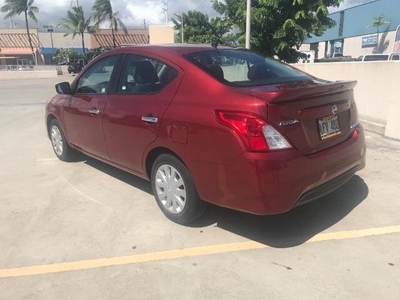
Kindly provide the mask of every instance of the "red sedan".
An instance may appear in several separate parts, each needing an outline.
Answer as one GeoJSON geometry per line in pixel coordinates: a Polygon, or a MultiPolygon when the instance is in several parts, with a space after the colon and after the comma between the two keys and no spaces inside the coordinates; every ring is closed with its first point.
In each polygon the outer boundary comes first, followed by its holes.
{"type": "Polygon", "coordinates": [[[55,154],[63,161],[68,161],[74,152],[78,151],[151,181],[154,196],[163,213],[171,220],[184,224],[201,216],[207,202],[255,214],[273,214],[285,212],[297,206],[316,199],[338,188],[365,166],[365,142],[363,130],[359,122],[353,89],[357,82],[332,82],[318,79],[279,62],[248,51],[229,48],[193,45],[169,45],[165,46],[141,46],[123,47],[103,54],[87,66],[71,85],[65,82],[56,85],[57,95],[46,105],[46,124],[55,154]]]}

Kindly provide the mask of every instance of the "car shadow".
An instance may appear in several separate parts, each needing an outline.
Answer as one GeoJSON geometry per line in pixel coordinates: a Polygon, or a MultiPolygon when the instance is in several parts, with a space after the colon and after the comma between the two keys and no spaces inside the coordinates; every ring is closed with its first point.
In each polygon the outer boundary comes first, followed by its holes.
{"type": "Polygon", "coordinates": [[[292,247],[300,245],[306,242],[314,236],[335,224],[346,216],[363,201],[367,198],[369,191],[368,187],[364,181],[358,176],[354,176],[349,182],[330,194],[315,201],[296,208],[286,213],[277,215],[267,216],[257,216],[214,206],[209,207],[203,218],[190,226],[197,227],[202,227],[216,224],[215,226],[246,238],[272,247],[281,248],[292,247]]]}
{"type": "MultiPolygon", "coordinates": [[[[276,248],[284,248],[297,246],[306,242],[314,236],[337,223],[345,217],[355,208],[366,199],[369,193],[368,187],[362,178],[358,176],[354,176],[351,180],[335,191],[315,201],[296,208],[286,213],[277,215],[267,216],[258,216],[212,205],[209,205],[207,210],[202,218],[188,225],[190,227],[201,228],[215,224],[214,226],[225,230],[254,241],[276,248]]],[[[88,165],[133,187],[152,195],[151,185],[149,181],[143,179],[97,160],[85,156],[80,158],[88,165]]]]}
{"type": "Polygon", "coordinates": [[[86,164],[108,175],[117,179],[138,189],[151,195],[152,195],[152,191],[150,182],[146,180],[119,169],[107,164],[95,159],[86,156],[85,164],[86,164]]]}

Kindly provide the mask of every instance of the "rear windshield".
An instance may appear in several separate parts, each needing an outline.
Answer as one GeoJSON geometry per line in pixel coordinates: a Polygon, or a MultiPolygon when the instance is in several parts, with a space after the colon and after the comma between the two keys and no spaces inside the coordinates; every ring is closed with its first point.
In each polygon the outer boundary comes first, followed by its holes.
{"type": "Polygon", "coordinates": [[[188,60],[211,75],[218,80],[228,85],[244,87],[285,83],[297,81],[310,81],[312,78],[289,66],[281,63],[273,59],[263,57],[254,53],[244,50],[238,50],[231,49],[227,50],[211,50],[188,54],[183,56],[188,60]]]}

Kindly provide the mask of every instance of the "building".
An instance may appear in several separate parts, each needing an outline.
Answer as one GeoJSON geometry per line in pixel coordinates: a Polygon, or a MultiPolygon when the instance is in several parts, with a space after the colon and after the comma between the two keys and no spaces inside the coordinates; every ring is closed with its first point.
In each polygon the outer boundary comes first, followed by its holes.
{"type": "Polygon", "coordinates": [[[0,29],[0,65],[20,65],[22,66],[31,65],[35,63],[43,63],[39,53],[41,46],[39,39],[38,34],[36,29],[31,29],[30,34],[33,50],[32,49],[29,43],[28,36],[25,29],[0,29]]]}
{"type": "Polygon", "coordinates": [[[374,18],[384,14],[385,16],[384,20],[391,23],[381,26],[380,31],[379,39],[387,44],[386,49],[382,49],[382,53],[393,53],[395,41],[396,30],[400,23],[400,0],[376,0],[371,2],[340,11],[330,14],[329,17],[336,21],[336,26],[327,30],[323,35],[319,37],[315,36],[305,41],[300,50],[314,50],[316,58],[321,58],[332,53],[341,53],[344,55],[349,55],[356,58],[364,54],[372,54],[378,44],[377,33],[377,28],[367,26],[373,22],[374,18]]]}
{"type": "MultiPolygon", "coordinates": [[[[81,36],[75,36],[73,39],[71,35],[65,36],[65,33],[57,32],[52,27],[50,31],[42,32],[38,32],[38,29],[30,29],[30,33],[32,40],[34,50],[33,54],[29,44],[26,29],[0,29],[0,65],[14,66],[40,64],[53,64],[53,57],[57,50],[61,48],[71,49],[80,54],[94,48],[105,47],[113,47],[113,40],[111,30],[106,29],[102,29],[94,34],[84,33],[84,40],[85,47],[83,49],[81,36]]],[[[150,29],[130,29],[126,35],[121,29],[117,31],[115,37],[117,47],[121,45],[130,44],[147,44],[174,43],[174,34],[173,27],[169,26],[150,26],[150,29]]]]}

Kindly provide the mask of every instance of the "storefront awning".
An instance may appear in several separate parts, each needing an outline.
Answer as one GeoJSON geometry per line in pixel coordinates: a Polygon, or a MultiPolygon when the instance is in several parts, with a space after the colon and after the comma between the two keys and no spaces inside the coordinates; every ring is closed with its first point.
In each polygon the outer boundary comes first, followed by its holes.
{"type": "MultiPolygon", "coordinates": [[[[0,54],[3,55],[31,55],[32,53],[32,52],[31,48],[1,48],[0,54]]],[[[37,50],[37,49],[34,48],[35,54],[37,50]]]]}

